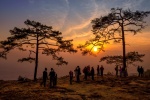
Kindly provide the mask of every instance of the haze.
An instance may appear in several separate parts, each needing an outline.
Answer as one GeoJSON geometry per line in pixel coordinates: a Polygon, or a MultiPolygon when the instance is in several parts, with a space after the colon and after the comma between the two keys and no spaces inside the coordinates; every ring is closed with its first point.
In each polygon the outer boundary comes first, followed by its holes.
{"type": "MultiPolygon", "coordinates": [[[[134,11],[138,10],[143,11],[150,11],[150,0],[0,0],[0,40],[3,40],[10,36],[9,30],[13,29],[15,27],[23,28],[27,26],[24,25],[24,21],[28,19],[38,21],[44,24],[51,26],[55,29],[61,31],[63,34],[64,38],[69,39],[73,39],[75,47],[81,43],[83,43],[89,39],[93,37],[91,30],[92,29],[91,24],[91,20],[98,17],[105,15],[109,13],[111,8],[119,7],[125,9],[130,9],[134,11]]],[[[40,55],[38,71],[38,77],[41,77],[43,71],[46,66],[49,72],[52,66],[58,74],[59,78],[61,76],[68,75],[69,70],[74,70],[77,65],[81,66],[81,70],[84,66],[91,65],[96,69],[97,65],[103,65],[105,69],[104,73],[110,72],[114,72],[114,65],[109,65],[104,63],[100,63],[99,60],[102,57],[106,55],[113,55],[118,54],[122,55],[122,48],[121,44],[114,44],[112,43],[105,46],[105,52],[100,52],[97,57],[89,56],[82,56],[80,50],[77,54],[61,53],[61,54],[69,64],[62,66],[56,66],[55,63],[57,63],[51,59],[53,58],[42,55],[40,55]]],[[[17,79],[19,75],[30,78],[33,78],[34,67],[34,63],[26,63],[28,62],[20,63],[17,62],[18,58],[25,57],[25,55],[28,55],[28,52],[22,52],[15,50],[8,54],[8,60],[0,59],[0,79],[7,80],[13,80],[17,79]]],[[[150,69],[150,65],[149,61],[150,57],[150,40],[149,42],[150,36],[149,34],[150,30],[150,17],[144,20],[146,21],[148,26],[140,33],[136,35],[131,34],[133,33],[126,33],[126,36],[127,52],[132,51],[137,51],[147,55],[143,58],[144,62],[138,64],[144,67],[145,70],[150,69]]],[[[129,73],[136,73],[136,66],[128,66],[129,73]]]]}

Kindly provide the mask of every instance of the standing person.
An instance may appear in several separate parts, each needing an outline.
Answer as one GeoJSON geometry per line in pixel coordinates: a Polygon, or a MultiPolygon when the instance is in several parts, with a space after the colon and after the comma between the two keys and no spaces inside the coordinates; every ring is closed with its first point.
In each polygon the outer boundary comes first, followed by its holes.
{"type": "Polygon", "coordinates": [[[127,65],[124,71],[124,72],[126,78],[128,76],[127,65]]]}
{"type": "Polygon", "coordinates": [[[70,79],[70,84],[72,84],[73,78],[73,73],[70,69],[69,75],[70,79]]]}
{"type": "Polygon", "coordinates": [[[115,68],[116,74],[117,78],[118,76],[118,66],[117,64],[115,68]]]}
{"type": "Polygon", "coordinates": [[[49,74],[50,78],[50,87],[54,87],[55,83],[54,84],[55,76],[55,72],[53,68],[51,68],[51,70],[49,74]]]}
{"type": "Polygon", "coordinates": [[[101,76],[103,76],[103,74],[104,68],[102,64],[100,69],[101,71],[101,76]]]}
{"type": "Polygon", "coordinates": [[[99,65],[97,65],[97,76],[100,75],[99,65]]]}
{"type": "Polygon", "coordinates": [[[123,65],[122,69],[122,73],[123,77],[126,77],[125,68],[123,65]]]}
{"type": "Polygon", "coordinates": [[[80,68],[81,67],[77,66],[77,82],[80,82],[80,77],[81,73],[80,68]]]}
{"type": "Polygon", "coordinates": [[[92,80],[94,80],[94,76],[95,72],[94,74],[94,68],[92,66],[91,70],[91,74],[92,80]]]}
{"type": "Polygon", "coordinates": [[[141,74],[141,78],[143,76],[144,72],[144,70],[142,66],[141,66],[140,70],[141,74]]]}
{"type": "Polygon", "coordinates": [[[86,65],[83,70],[84,75],[84,79],[87,80],[88,72],[86,65]]]}
{"type": "Polygon", "coordinates": [[[40,84],[43,85],[43,83],[45,88],[46,86],[46,80],[48,79],[47,72],[47,68],[45,68],[45,70],[43,72],[43,82],[40,84]]]}
{"type": "Polygon", "coordinates": [[[120,70],[119,68],[120,73],[120,77],[122,77],[122,67],[120,65],[120,70]]]}
{"type": "Polygon", "coordinates": [[[138,76],[140,77],[141,72],[140,71],[140,66],[137,67],[138,76]]]}
{"type": "Polygon", "coordinates": [[[88,65],[87,68],[88,76],[90,76],[90,65],[88,65]]]}
{"type": "Polygon", "coordinates": [[[55,71],[54,83],[54,86],[58,85],[57,84],[57,75],[55,71]]]}
{"type": "Polygon", "coordinates": [[[77,66],[74,71],[76,80],[77,82],[77,76],[78,72],[77,71],[77,66]]]}
{"type": "Polygon", "coordinates": [[[77,77],[77,69],[75,67],[74,74],[75,72],[75,77],[77,77]]]}
{"type": "Polygon", "coordinates": [[[99,68],[99,74],[101,77],[101,68],[99,68]]]}

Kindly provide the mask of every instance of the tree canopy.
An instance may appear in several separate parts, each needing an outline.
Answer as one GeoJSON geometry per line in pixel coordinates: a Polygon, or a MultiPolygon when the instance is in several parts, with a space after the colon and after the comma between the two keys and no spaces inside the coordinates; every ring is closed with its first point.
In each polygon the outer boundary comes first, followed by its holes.
{"type": "Polygon", "coordinates": [[[130,9],[124,10],[121,8],[113,8],[112,7],[111,12],[104,16],[99,17],[101,18],[96,18],[91,22],[92,24],[92,33],[94,34],[94,38],[85,42],[85,44],[80,44],[78,47],[82,52],[83,55],[89,54],[93,54],[92,51],[92,50],[95,46],[99,48],[97,49],[100,51],[104,51],[104,45],[109,44],[111,40],[112,41],[116,43],[118,43],[122,42],[123,58],[123,66],[126,67],[126,50],[125,33],[128,32],[132,33],[135,35],[139,32],[141,32],[143,28],[144,29],[146,25],[144,24],[147,23],[143,20],[150,14],[150,11],[131,11],[130,9]],[[89,48],[91,49],[88,49],[89,48]]]}
{"type": "Polygon", "coordinates": [[[0,58],[2,58],[6,59],[6,53],[4,52],[0,52],[0,58]]]}
{"type": "Polygon", "coordinates": [[[44,54],[48,56],[52,56],[53,60],[55,60],[58,62],[55,64],[60,65],[66,64],[69,63],[62,58],[64,57],[59,56],[59,52],[73,52],[73,53],[77,52],[73,47],[72,40],[64,40],[61,32],[54,30],[53,30],[52,26],[50,26],[44,25],[39,22],[27,20],[24,22],[27,27],[28,28],[18,28],[16,27],[12,30],[10,30],[11,36],[6,39],[8,40],[0,41],[0,48],[4,49],[3,53],[8,54],[11,50],[16,49],[18,49],[22,51],[27,51],[29,52],[29,56],[18,60],[20,62],[27,61],[31,62],[35,62],[35,67],[34,80],[36,80],[36,76],[38,64],[39,54],[41,50],[41,54],[44,54]],[[33,54],[35,54],[35,57],[33,57],[33,54]]]}
{"type": "MultiPolygon", "coordinates": [[[[128,52],[126,55],[126,61],[127,65],[136,65],[135,62],[143,62],[142,58],[146,55],[144,54],[139,54],[138,52],[132,51],[134,52],[128,52]]],[[[116,55],[112,56],[106,56],[101,58],[100,61],[100,62],[104,61],[108,64],[113,64],[122,66],[123,64],[123,56],[121,55],[116,55]]]]}

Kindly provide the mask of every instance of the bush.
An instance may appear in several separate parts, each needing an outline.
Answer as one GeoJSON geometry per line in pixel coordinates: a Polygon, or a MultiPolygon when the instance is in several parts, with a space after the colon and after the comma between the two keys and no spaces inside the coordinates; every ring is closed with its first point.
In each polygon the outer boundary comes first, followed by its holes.
{"type": "Polygon", "coordinates": [[[18,79],[18,81],[23,82],[27,82],[31,80],[25,77],[19,76],[18,79]]]}

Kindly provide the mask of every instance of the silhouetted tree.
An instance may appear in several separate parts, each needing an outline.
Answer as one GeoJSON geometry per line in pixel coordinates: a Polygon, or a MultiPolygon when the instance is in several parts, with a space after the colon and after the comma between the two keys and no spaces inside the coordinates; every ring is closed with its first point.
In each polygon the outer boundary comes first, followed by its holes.
{"type": "Polygon", "coordinates": [[[0,52],[0,58],[2,58],[6,59],[6,53],[4,52],[0,52]]]}
{"type": "Polygon", "coordinates": [[[29,57],[24,58],[17,60],[20,62],[26,61],[33,62],[33,61],[35,62],[34,79],[35,80],[36,80],[37,70],[38,67],[39,51],[43,52],[41,53],[43,54],[50,55],[54,58],[52,59],[59,61],[55,64],[60,65],[69,63],[65,61],[64,60],[63,58],[58,56],[58,52],[76,52],[76,51],[73,47],[72,40],[63,40],[62,33],[58,31],[53,30],[52,27],[53,26],[47,26],[42,24],[38,22],[27,20],[24,22],[27,27],[28,28],[18,28],[16,27],[12,30],[10,30],[11,36],[6,39],[8,40],[2,41],[0,42],[1,44],[1,48],[3,48],[5,53],[6,51],[7,53],[11,50],[15,49],[16,48],[23,51],[29,51],[29,57]],[[31,57],[32,52],[33,53],[35,53],[35,57],[31,57]]]}
{"type": "Polygon", "coordinates": [[[122,40],[123,52],[123,67],[126,67],[126,56],[125,37],[125,32],[130,32],[135,34],[133,35],[135,35],[142,30],[145,26],[144,24],[147,23],[143,20],[150,14],[150,11],[136,11],[134,12],[129,9],[128,10],[124,10],[120,8],[112,8],[110,13],[108,15],[100,17],[101,18],[96,18],[93,20],[92,21],[92,26],[93,30],[92,31],[95,36],[94,39],[92,39],[88,41],[83,45],[79,45],[78,47],[82,52],[83,55],[90,54],[92,54],[92,50],[96,45],[99,49],[99,51],[104,51],[104,45],[109,43],[112,40],[117,43],[120,43],[122,40]],[[90,50],[88,49],[86,48],[90,48],[90,50]]]}
{"type": "Polygon", "coordinates": [[[6,59],[6,57],[7,51],[6,53],[2,47],[1,49],[2,45],[0,42],[0,44],[0,58],[6,59]]]}
{"type": "MultiPolygon", "coordinates": [[[[133,51],[135,52],[128,52],[126,55],[126,62],[128,65],[132,65],[130,64],[135,65],[134,63],[137,62],[143,62],[142,58],[146,55],[144,54],[138,54],[140,53],[133,51]]],[[[108,64],[112,64],[121,65],[122,67],[123,63],[123,56],[121,55],[116,55],[114,56],[106,56],[101,58],[100,61],[100,62],[104,61],[108,64]]]]}

